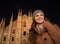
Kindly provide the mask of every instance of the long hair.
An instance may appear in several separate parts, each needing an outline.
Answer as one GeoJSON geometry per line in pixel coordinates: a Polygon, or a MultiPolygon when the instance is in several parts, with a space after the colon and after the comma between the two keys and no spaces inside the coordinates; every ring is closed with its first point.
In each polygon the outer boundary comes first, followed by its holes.
{"type": "Polygon", "coordinates": [[[39,10],[35,10],[37,11],[34,11],[32,18],[33,16],[33,22],[29,32],[31,32],[28,34],[30,34],[29,38],[30,44],[36,44],[36,41],[37,33],[34,28],[35,26],[36,28],[36,24],[38,23],[36,23],[34,18],[36,13],[43,13],[44,15],[43,11],[39,10]]]}

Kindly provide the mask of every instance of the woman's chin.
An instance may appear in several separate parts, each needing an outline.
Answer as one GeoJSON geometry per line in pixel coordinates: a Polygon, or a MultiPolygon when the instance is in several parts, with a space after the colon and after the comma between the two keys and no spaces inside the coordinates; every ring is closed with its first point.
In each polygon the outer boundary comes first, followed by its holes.
{"type": "Polygon", "coordinates": [[[42,24],[44,22],[37,22],[38,24],[42,24]]]}

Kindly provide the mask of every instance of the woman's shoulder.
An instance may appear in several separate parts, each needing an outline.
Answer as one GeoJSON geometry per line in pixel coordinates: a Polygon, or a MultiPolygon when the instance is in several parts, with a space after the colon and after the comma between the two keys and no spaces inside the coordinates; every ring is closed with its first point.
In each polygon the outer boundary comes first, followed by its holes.
{"type": "Polygon", "coordinates": [[[55,28],[60,30],[60,28],[57,24],[53,24],[55,28]]]}

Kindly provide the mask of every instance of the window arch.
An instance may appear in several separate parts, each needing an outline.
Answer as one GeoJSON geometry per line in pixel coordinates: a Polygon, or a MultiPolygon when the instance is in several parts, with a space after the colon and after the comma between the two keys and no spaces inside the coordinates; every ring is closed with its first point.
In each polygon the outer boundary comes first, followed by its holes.
{"type": "Polygon", "coordinates": [[[12,41],[14,41],[14,37],[12,37],[12,41]]]}
{"type": "Polygon", "coordinates": [[[5,38],[4,36],[3,41],[6,41],[6,37],[5,38]]]}
{"type": "Polygon", "coordinates": [[[15,29],[14,30],[13,28],[12,33],[15,34],[15,29]]]}
{"type": "Polygon", "coordinates": [[[26,36],[26,31],[25,32],[24,30],[23,35],[26,36]]]}

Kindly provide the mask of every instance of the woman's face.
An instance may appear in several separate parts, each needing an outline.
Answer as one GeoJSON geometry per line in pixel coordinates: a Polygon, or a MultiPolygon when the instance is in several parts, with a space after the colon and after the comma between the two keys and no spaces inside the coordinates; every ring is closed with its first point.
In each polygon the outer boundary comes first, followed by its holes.
{"type": "Polygon", "coordinates": [[[35,21],[38,23],[43,23],[44,21],[44,14],[42,13],[36,13],[35,16],[35,21]]]}

